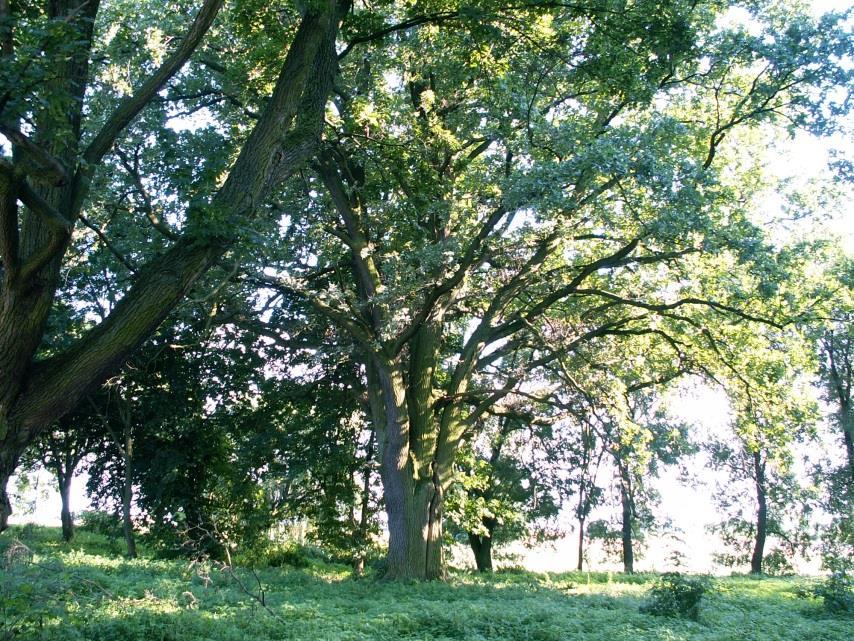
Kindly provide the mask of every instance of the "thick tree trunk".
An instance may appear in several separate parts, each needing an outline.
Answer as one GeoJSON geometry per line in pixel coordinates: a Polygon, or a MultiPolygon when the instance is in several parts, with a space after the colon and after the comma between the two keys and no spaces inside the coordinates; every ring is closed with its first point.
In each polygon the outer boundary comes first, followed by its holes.
{"type": "Polygon", "coordinates": [[[764,465],[759,452],[753,452],[753,458],[757,503],[757,510],[756,533],[753,550],[751,558],[751,574],[761,574],[764,554],[764,549],[767,533],[767,499],[765,489],[765,482],[764,465]]]}
{"type": "Polygon", "coordinates": [[[444,577],[444,563],[442,545],[442,502],[441,491],[432,480],[414,482],[409,470],[394,470],[385,468],[383,476],[389,532],[388,563],[386,578],[393,579],[413,578],[423,580],[438,579],[444,577]]]}
{"type": "Polygon", "coordinates": [[[475,534],[470,532],[468,535],[469,543],[474,555],[477,570],[482,573],[488,573],[493,571],[492,552],[492,536],[475,534]]]}
{"type": "Polygon", "coordinates": [[[61,501],[61,523],[63,540],[67,542],[73,538],[74,534],[74,528],[72,515],[70,507],[70,495],[72,475],[67,473],[59,477],[59,486],[61,501]]]}
{"type": "Polygon", "coordinates": [[[442,545],[442,515],[444,491],[449,480],[451,455],[440,455],[439,447],[443,443],[431,409],[415,417],[421,401],[404,385],[404,378],[398,369],[385,363],[375,363],[369,383],[374,382],[375,386],[371,393],[382,402],[382,412],[380,443],[381,463],[380,468],[388,524],[389,542],[387,560],[387,579],[412,578],[422,580],[443,578],[444,564],[442,545]]]}

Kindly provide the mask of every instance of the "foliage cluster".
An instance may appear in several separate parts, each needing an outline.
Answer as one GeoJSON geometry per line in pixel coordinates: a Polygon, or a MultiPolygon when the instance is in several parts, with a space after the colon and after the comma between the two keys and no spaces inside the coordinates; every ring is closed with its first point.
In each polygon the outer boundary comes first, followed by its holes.
{"type": "Polygon", "coordinates": [[[675,617],[684,617],[695,621],[699,620],[701,602],[704,596],[711,589],[712,585],[709,579],[703,576],[690,576],[679,573],[665,573],[658,579],[649,592],[649,602],[641,607],[641,611],[658,616],[675,617]]]}
{"type": "Polygon", "coordinates": [[[854,578],[844,571],[838,571],[833,573],[825,580],[813,588],[814,596],[821,598],[826,611],[833,614],[850,615],[854,616],[854,578]]]}

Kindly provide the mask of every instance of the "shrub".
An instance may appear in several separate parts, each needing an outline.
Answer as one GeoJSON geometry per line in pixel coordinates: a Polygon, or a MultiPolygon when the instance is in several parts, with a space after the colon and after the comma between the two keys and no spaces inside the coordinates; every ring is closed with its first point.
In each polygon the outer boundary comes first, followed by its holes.
{"type": "Polygon", "coordinates": [[[271,567],[280,567],[287,566],[298,569],[308,568],[311,564],[311,559],[315,556],[314,551],[306,546],[294,543],[274,547],[267,552],[265,560],[267,565],[271,567]]]}
{"type": "Polygon", "coordinates": [[[813,595],[822,599],[824,608],[829,613],[839,615],[854,615],[854,579],[844,571],[838,571],[831,574],[828,578],[813,589],[813,595]]]}
{"type": "Polygon", "coordinates": [[[123,536],[123,525],[121,519],[117,516],[108,512],[92,510],[93,511],[84,511],[79,514],[80,524],[80,529],[86,531],[106,536],[112,538],[118,538],[123,536]]]}
{"type": "Polygon", "coordinates": [[[641,612],[658,616],[683,617],[696,621],[699,617],[700,602],[704,594],[712,587],[708,578],[699,576],[689,576],[678,573],[664,573],[649,591],[650,601],[641,607],[641,612]]]}

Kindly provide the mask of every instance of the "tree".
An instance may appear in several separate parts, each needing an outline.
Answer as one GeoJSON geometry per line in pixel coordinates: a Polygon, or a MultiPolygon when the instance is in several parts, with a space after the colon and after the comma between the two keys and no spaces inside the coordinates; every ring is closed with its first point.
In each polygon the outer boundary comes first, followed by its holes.
{"type": "Polygon", "coordinates": [[[656,332],[653,318],[685,316],[682,322],[701,329],[710,315],[731,314],[745,321],[755,294],[747,288],[722,287],[713,274],[763,261],[759,230],[729,204],[750,191],[746,184],[732,185],[716,171],[739,127],[789,116],[809,127],[824,127],[807,87],[833,85],[843,76],[820,51],[837,50],[842,41],[821,37],[834,20],[811,26],[804,19],[767,13],[765,37],[716,30],[714,7],[678,2],[600,5],[505,7],[487,2],[442,17],[456,28],[412,29],[364,49],[360,59],[346,58],[321,156],[287,198],[286,236],[304,250],[267,256],[265,283],[302,298],[357,344],[357,358],[363,363],[381,455],[381,469],[389,527],[389,576],[433,578],[442,575],[442,504],[453,478],[453,462],[465,436],[485,412],[552,357],[544,355],[511,372],[504,357],[531,340],[532,329],[558,308],[573,307],[577,343],[620,332],[656,332]],[[506,370],[505,384],[498,390],[481,381],[489,368],[506,370]],[[653,280],[656,270],[673,269],[670,288],[653,280]],[[628,273],[636,273],[642,289],[630,289],[628,273]],[[637,42],[633,49],[613,47],[614,42],[637,42]]]}
{"type": "Polygon", "coordinates": [[[798,334],[791,332],[771,332],[771,344],[757,348],[755,335],[742,341],[739,359],[745,364],[740,370],[746,372],[731,383],[730,396],[734,412],[733,431],[734,445],[715,440],[709,444],[712,466],[727,471],[729,478],[718,497],[718,502],[731,512],[730,519],[719,528],[726,542],[737,550],[735,554],[723,557],[725,562],[732,564],[749,560],[752,574],[761,574],[767,560],[766,545],[770,536],[774,536],[787,549],[788,554],[776,553],[776,565],[785,567],[785,560],[805,548],[808,535],[804,530],[805,518],[797,512],[808,507],[793,470],[792,444],[812,437],[816,408],[803,386],[803,372],[807,356],[798,334]],[[756,506],[753,519],[743,517],[746,502],[756,506]],[[746,499],[744,492],[752,495],[752,501],[746,499]]]}
{"type": "Polygon", "coordinates": [[[547,526],[558,514],[563,493],[562,480],[564,452],[552,433],[550,421],[534,415],[520,399],[510,398],[487,419],[492,425],[479,430],[475,441],[459,449],[457,460],[458,475],[448,494],[447,517],[456,529],[465,534],[479,572],[492,572],[494,546],[526,537],[530,540],[542,540],[555,536],[556,530],[547,526]]]}
{"type": "Polygon", "coordinates": [[[844,443],[847,456],[847,464],[851,487],[854,489],[854,398],[852,394],[854,383],[854,314],[852,302],[852,282],[854,282],[854,260],[844,259],[832,268],[838,273],[833,286],[830,314],[821,331],[818,341],[820,353],[820,368],[819,373],[826,390],[826,398],[834,407],[835,421],[844,443]]]}
{"type": "MultiPolygon", "coordinates": [[[[110,47],[110,25],[120,25],[123,5],[106,5],[90,0],[60,0],[45,2],[0,3],[0,50],[4,61],[0,91],[0,131],[11,144],[13,153],[0,158],[0,249],[2,256],[0,339],[0,487],[4,488],[24,449],[43,431],[107,378],[149,336],[199,278],[237,242],[239,229],[257,216],[271,189],[310,156],[321,124],[334,73],[335,45],[339,23],[350,4],[344,0],[312,3],[300,16],[288,11],[288,23],[299,25],[292,35],[278,78],[248,135],[231,136],[229,150],[236,152],[224,182],[207,181],[208,190],[191,203],[181,202],[185,224],[175,233],[150,210],[148,220],[172,239],[160,254],[143,253],[143,263],[111,314],[62,354],[40,359],[39,348],[58,288],[62,266],[76,257],[68,252],[74,227],[93,198],[92,187],[109,176],[110,151],[147,110],[158,103],[162,90],[177,76],[201,44],[223,4],[222,0],[206,0],[189,26],[182,20],[168,36],[178,43],[173,52],[164,51],[165,33],[158,28],[161,46],[137,47],[120,51],[110,47]],[[143,54],[136,59],[135,74],[124,96],[102,80],[129,51],[143,54]]],[[[153,17],[145,4],[137,34],[144,34],[153,17]]],[[[5,528],[10,509],[5,493],[0,508],[0,529],[5,528]]],[[[167,111],[161,108],[158,132],[162,130],[167,111]]],[[[186,192],[177,184],[172,185],[174,195],[186,192]]],[[[222,67],[213,55],[210,68],[222,67]]],[[[158,177],[169,184],[168,173],[158,177]]]]}
{"type": "Polygon", "coordinates": [[[852,269],[854,262],[836,246],[822,248],[829,251],[817,253],[815,262],[824,268],[812,278],[819,281],[813,285],[814,295],[822,302],[804,325],[805,334],[817,355],[818,382],[830,409],[829,426],[834,431],[833,438],[841,438],[844,445],[844,458],[840,461],[837,457],[816,467],[815,477],[822,490],[820,505],[832,518],[821,530],[821,548],[824,567],[833,571],[849,571],[854,557],[854,435],[854,410],[852,404],[852,384],[854,380],[854,331],[852,327],[852,269]]]}
{"type": "Polygon", "coordinates": [[[43,466],[55,476],[61,501],[61,522],[62,536],[65,541],[70,541],[74,534],[74,525],[70,502],[71,484],[72,480],[81,470],[81,465],[87,456],[94,451],[98,442],[104,438],[93,421],[93,417],[84,411],[76,411],[63,417],[54,428],[43,433],[39,440],[32,448],[31,453],[37,457],[43,466]]]}

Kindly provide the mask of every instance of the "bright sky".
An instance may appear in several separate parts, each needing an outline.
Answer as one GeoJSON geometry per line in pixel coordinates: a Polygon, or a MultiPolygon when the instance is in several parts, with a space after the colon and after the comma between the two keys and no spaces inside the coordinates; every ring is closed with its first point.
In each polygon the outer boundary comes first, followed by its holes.
{"type": "MultiPolygon", "coordinates": [[[[664,474],[658,483],[662,510],[683,533],[683,539],[691,544],[683,549],[688,555],[688,568],[698,571],[711,571],[711,553],[715,541],[706,533],[706,527],[718,519],[711,495],[710,485],[692,488],[683,485],[672,471],[664,474]]],[[[775,172],[801,183],[824,176],[829,150],[835,148],[853,149],[850,141],[837,138],[826,141],[800,135],[794,140],[780,145],[778,150],[769,154],[768,162],[775,172]]],[[[691,396],[674,399],[673,413],[696,427],[699,433],[712,433],[724,431],[728,425],[727,402],[723,393],[705,388],[697,390],[691,396]]],[[[42,471],[33,478],[36,487],[17,506],[11,522],[35,522],[59,525],[60,502],[51,477],[42,471]],[[21,509],[30,502],[35,510],[25,514],[21,509]]],[[[531,569],[549,570],[572,569],[576,564],[575,540],[571,533],[569,538],[550,549],[526,554],[531,569]]],[[[845,240],[849,253],[854,253],[854,212],[851,199],[832,214],[825,225],[826,231],[841,235],[845,240]]],[[[84,492],[85,477],[77,477],[72,484],[72,510],[76,512],[87,509],[89,504],[84,492]]],[[[852,0],[813,0],[814,13],[852,8],[852,0]]],[[[641,569],[648,567],[667,569],[663,554],[658,554],[636,564],[641,569]]],[[[713,477],[707,472],[699,471],[700,477],[710,484],[713,477]]],[[[768,206],[772,208],[780,205],[771,198],[768,206]]],[[[594,514],[592,518],[604,518],[606,514],[594,514]]],[[[9,489],[14,493],[14,478],[9,489]]]]}

